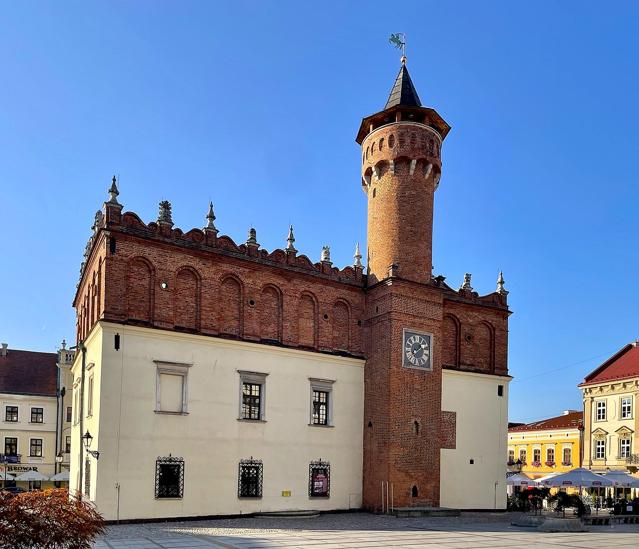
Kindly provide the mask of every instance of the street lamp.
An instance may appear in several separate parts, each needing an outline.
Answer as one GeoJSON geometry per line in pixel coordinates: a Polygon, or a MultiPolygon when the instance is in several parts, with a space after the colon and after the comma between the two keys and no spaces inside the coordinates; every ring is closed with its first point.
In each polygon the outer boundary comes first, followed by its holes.
{"type": "Polygon", "coordinates": [[[88,430],[85,433],[82,438],[83,439],[85,448],[87,452],[88,453],[97,460],[98,458],[99,460],[99,451],[94,450],[90,450],[91,442],[92,444],[93,437],[88,430]]]}

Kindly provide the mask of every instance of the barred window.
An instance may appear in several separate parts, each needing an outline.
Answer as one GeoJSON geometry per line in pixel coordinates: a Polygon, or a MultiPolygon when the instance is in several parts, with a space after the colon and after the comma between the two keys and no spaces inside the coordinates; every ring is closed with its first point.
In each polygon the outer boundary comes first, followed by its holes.
{"type": "Polygon", "coordinates": [[[251,458],[246,460],[241,460],[239,464],[238,483],[238,498],[262,498],[263,464],[261,460],[255,460],[251,458]]]}
{"type": "Polygon", "coordinates": [[[17,422],[18,420],[18,407],[16,406],[6,406],[5,413],[5,421],[8,422],[17,422]]]}
{"type": "Polygon", "coordinates": [[[261,419],[261,402],[262,384],[243,382],[242,387],[242,419],[261,419]]]}
{"type": "Polygon", "coordinates": [[[309,463],[309,497],[323,497],[328,498],[330,494],[330,463],[320,460],[309,463]]]}
{"type": "Polygon", "coordinates": [[[169,457],[158,457],[156,461],[155,490],[155,499],[172,498],[182,498],[184,485],[184,460],[179,457],[172,457],[170,454],[169,457]]]}
{"type": "Polygon", "coordinates": [[[30,439],[30,457],[42,457],[43,453],[43,439],[30,439]]]}
{"type": "Polygon", "coordinates": [[[34,423],[43,423],[43,408],[39,407],[32,407],[31,410],[31,422],[34,423]]]}
{"type": "Polygon", "coordinates": [[[318,425],[328,425],[328,415],[329,393],[328,391],[313,390],[313,414],[312,423],[318,425]]]}

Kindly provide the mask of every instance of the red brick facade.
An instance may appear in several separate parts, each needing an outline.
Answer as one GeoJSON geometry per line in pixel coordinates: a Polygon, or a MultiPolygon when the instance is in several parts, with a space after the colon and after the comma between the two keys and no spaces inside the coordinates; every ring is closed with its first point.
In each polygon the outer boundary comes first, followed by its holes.
{"type": "Polygon", "coordinates": [[[362,146],[362,182],[368,198],[368,273],[358,266],[338,270],[327,261],[315,263],[293,250],[265,251],[252,241],[239,245],[213,228],[193,229],[185,233],[165,220],[146,224],[134,213],[124,213],[114,196],[95,217],[94,233],[88,245],[75,301],[78,341],[86,338],[97,319],[152,327],[365,358],[364,507],[379,509],[382,481],[394,485],[394,506],[439,505],[440,449],[455,448],[456,413],[441,409],[443,368],[498,375],[507,375],[508,310],[505,291],[482,296],[469,289],[455,291],[432,273],[432,231],[434,194],[441,174],[440,149],[449,127],[434,110],[418,106],[396,106],[364,119],[357,139],[362,146]],[[407,328],[432,334],[432,372],[403,367],[403,330],[407,328]]]}

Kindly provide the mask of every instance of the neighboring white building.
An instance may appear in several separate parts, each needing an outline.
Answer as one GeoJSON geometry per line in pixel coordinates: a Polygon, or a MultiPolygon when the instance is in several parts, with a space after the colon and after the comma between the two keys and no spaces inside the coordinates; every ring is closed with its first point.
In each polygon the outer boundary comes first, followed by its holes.
{"type": "MultiPolygon", "coordinates": [[[[73,442],[79,440],[81,427],[99,441],[99,460],[85,453],[82,461],[83,492],[95,502],[107,520],[233,514],[296,509],[344,509],[361,508],[364,364],[363,360],[207,337],[99,322],[86,342],[84,419],[77,414],[73,428],[73,442]],[[312,405],[314,399],[327,401],[327,407],[312,405]],[[113,347],[117,333],[119,350],[113,347]]],[[[71,489],[79,487],[81,470],[78,458],[71,462],[71,489]]],[[[79,395],[82,373],[80,352],[73,368],[76,390],[79,395]]]]}

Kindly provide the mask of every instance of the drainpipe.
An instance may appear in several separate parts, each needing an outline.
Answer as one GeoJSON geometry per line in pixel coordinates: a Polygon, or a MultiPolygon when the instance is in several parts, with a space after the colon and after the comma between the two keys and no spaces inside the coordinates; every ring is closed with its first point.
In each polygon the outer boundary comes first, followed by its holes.
{"type": "Polygon", "coordinates": [[[86,348],[83,342],[81,341],[74,347],[81,351],[82,355],[80,388],[79,407],[79,447],[79,476],[78,499],[82,501],[83,493],[83,455],[84,451],[83,440],[83,429],[84,423],[83,419],[84,415],[84,385],[86,365],[86,348]]]}

